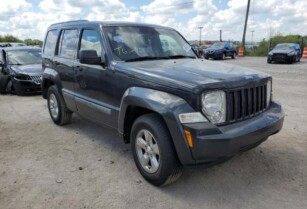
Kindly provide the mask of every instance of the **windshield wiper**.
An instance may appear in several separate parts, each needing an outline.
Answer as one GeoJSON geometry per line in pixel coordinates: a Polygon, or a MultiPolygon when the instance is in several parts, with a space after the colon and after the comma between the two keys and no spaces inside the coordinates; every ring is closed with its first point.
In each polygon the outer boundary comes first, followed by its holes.
{"type": "Polygon", "coordinates": [[[196,57],[194,56],[180,55],[170,55],[172,56],[167,56],[167,58],[172,59],[189,58],[196,59],[196,57]]]}
{"type": "Polygon", "coordinates": [[[24,65],[19,63],[15,63],[13,64],[8,64],[11,65],[24,65]]]}
{"type": "Polygon", "coordinates": [[[145,56],[143,57],[139,57],[125,60],[125,62],[141,61],[152,60],[167,59],[171,59],[168,57],[155,57],[149,56],[145,56]]]}

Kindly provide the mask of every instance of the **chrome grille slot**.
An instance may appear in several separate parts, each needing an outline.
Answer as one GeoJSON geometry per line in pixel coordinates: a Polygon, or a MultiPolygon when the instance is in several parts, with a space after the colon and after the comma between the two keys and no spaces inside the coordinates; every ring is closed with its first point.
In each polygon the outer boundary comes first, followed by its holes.
{"type": "Polygon", "coordinates": [[[262,85],[252,87],[232,90],[226,91],[227,101],[227,113],[226,122],[232,122],[249,118],[260,113],[266,109],[266,100],[267,84],[260,84],[262,85]]]}

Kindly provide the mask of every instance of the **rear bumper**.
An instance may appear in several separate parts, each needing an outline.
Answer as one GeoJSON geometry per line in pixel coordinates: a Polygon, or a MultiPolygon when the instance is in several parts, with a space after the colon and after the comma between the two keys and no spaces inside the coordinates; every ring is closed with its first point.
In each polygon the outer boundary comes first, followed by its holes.
{"type": "Polygon", "coordinates": [[[257,146],[264,141],[271,135],[275,134],[281,130],[284,119],[284,115],[280,105],[277,103],[273,102],[270,109],[263,113],[253,118],[232,124],[218,127],[210,123],[202,123],[188,124],[183,126],[184,129],[188,130],[192,133],[193,141],[193,146],[191,149],[191,153],[195,163],[206,163],[223,160],[232,156],[239,152],[247,150],[257,146]]]}

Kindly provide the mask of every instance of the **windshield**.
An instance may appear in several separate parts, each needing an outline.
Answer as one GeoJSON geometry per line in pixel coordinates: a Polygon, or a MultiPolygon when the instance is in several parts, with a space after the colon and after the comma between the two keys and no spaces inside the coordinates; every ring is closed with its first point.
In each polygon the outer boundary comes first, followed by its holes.
{"type": "Polygon", "coordinates": [[[294,48],[294,46],[286,44],[282,44],[284,45],[279,45],[275,46],[275,48],[273,49],[278,50],[293,50],[294,48]]]}
{"type": "Polygon", "coordinates": [[[8,64],[13,65],[23,65],[36,64],[40,64],[42,61],[41,54],[41,50],[22,50],[18,51],[8,51],[7,54],[7,60],[8,64]]]}
{"type": "Polygon", "coordinates": [[[217,42],[213,44],[210,48],[216,48],[216,49],[220,48],[224,48],[224,43],[220,42],[217,42]]]}
{"type": "Polygon", "coordinates": [[[188,58],[196,58],[195,54],[188,43],[174,30],[159,28],[148,27],[126,26],[122,27],[116,26],[105,27],[105,31],[109,41],[112,50],[113,56],[115,60],[124,61],[131,61],[150,60],[155,59],[188,58]]]}

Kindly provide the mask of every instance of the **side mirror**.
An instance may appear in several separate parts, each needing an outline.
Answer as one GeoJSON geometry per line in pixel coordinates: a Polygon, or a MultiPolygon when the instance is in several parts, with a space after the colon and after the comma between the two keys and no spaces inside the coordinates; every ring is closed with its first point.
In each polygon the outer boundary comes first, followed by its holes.
{"type": "Polygon", "coordinates": [[[80,50],[79,53],[79,57],[80,63],[84,64],[95,65],[101,65],[103,63],[101,57],[100,58],[97,54],[97,51],[95,50],[80,50]]]}

